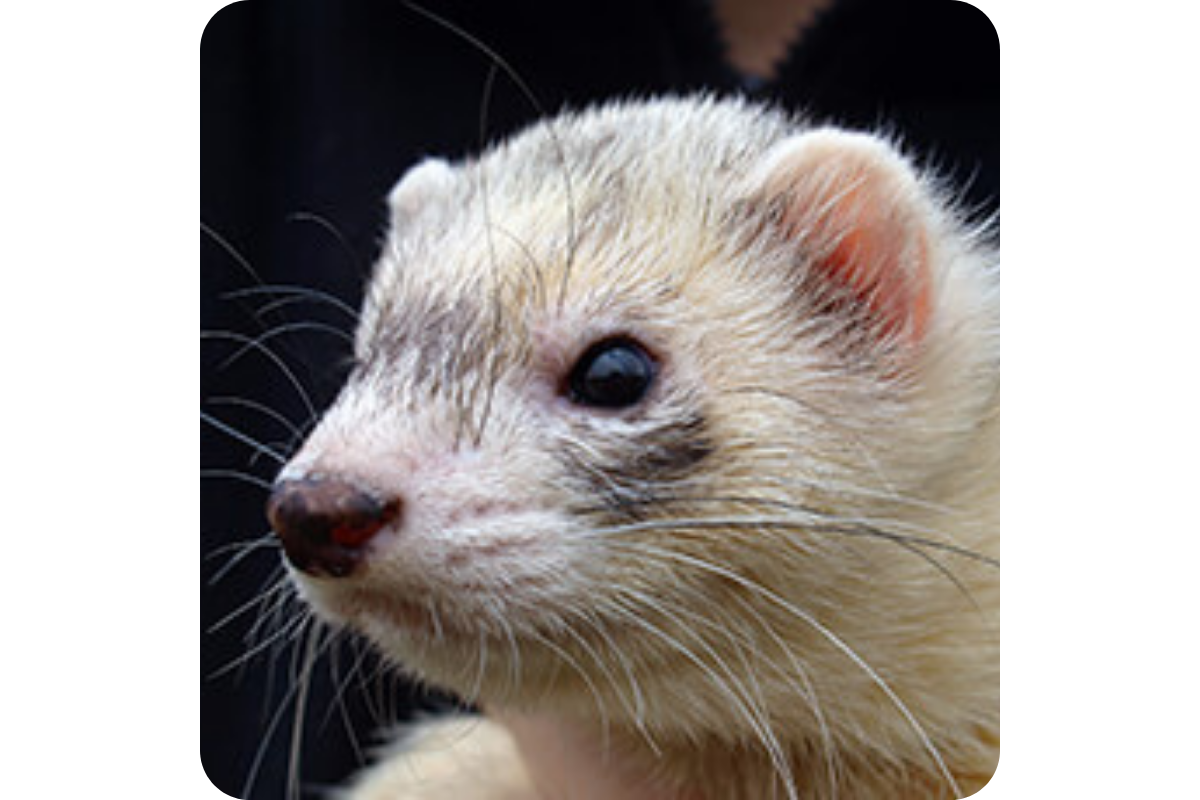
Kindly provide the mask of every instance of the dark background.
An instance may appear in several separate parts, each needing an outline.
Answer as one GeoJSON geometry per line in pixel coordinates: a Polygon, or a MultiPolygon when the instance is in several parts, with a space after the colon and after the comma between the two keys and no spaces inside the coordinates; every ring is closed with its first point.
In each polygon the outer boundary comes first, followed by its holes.
{"type": "MultiPolygon", "coordinates": [[[[264,340],[311,396],[304,400],[282,370],[255,347],[241,354],[243,340],[297,322],[351,330],[352,319],[328,302],[282,294],[230,294],[263,284],[305,287],[327,293],[355,306],[383,233],[385,194],[404,169],[426,155],[461,156],[545,114],[607,98],[700,90],[751,95],[852,127],[885,127],[958,186],[981,216],[999,209],[999,44],[989,20],[971,6],[949,0],[843,0],[822,18],[767,85],[751,85],[727,68],[708,4],[699,0],[532,2],[436,2],[424,4],[505,59],[537,97],[531,103],[501,69],[496,75],[484,126],[480,114],[492,61],[477,45],[395,0],[245,0],[218,11],[204,32],[201,47],[201,411],[285,453],[297,444],[291,425],[306,426],[338,389],[350,347],[326,327],[291,328],[264,340]]],[[[234,555],[225,545],[266,535],[262,504],[276,465],[244,443],[202,421],[201,718],[202,764],[217,787],[236,797],[281,798],[293,759],[306,794],[338,783],[359,765],[353,742],[369,745],[378,719],[404,720],[417,708],[444,705],[387,675],[349,643],[337,644],[314,669],[299,754],[292,754],[296,680],[308,639],[287,637],[239,667],[211,677],[243,654],[280,625],[252,628],[274,606],[257,606],[210,632],[225,616],[253,601],[279,573],[279,550],[269,544],[250,552],[213,582],[234,555]],[[347,678],[343,705],[333,704],[336,676],[347,678]],[[259,757],[262,761],[250,796],[242,788],[259,757]]],[[[299,609],[293,603],[277,616],[284,625],[299,609]]]]}

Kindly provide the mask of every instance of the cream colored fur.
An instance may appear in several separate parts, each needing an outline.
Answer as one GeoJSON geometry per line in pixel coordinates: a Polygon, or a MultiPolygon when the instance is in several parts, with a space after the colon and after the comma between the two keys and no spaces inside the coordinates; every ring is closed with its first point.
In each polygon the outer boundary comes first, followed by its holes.
{"type": "Polygon", "coordinates": [[[593,797],[550,776],[554,762],[593,753],[602,773],[621,775],[624,794],[721,800],[777,798],[917,798],[965,796],[986,783],[998,760],[998,535],[999,323],[998,256],[976,231],[967,230],[939,188],[881,138],[822,129],[735,101],[670,99],[617,105],[546,122],[466,164],[430,162],[403,179],[392,195],[393,229],[368,294],[358,334],[359,368],[284,476],[336,472],[406,498],[404,525],[379,536],[368,569],[346,580],[297,577],[302,592],[322,615],[360,631],[407,673],[484,705],[492,719],[438,723],[363,776],[354,800],[534,799],[536,775],[548,800],[593,797]],[[569,509],[590,502],[588,469],[629,452],[648,431],[681,407],[700,407],[712,453],[676,484],[633,486],[677,498],[649,505],[634,519],[603,524],[569,509]],[[613,333],[633,334],[661,357],[660,379],[643,415],[588,415],[557,396],[556,383],[588,344],[613,333]],[[901,270],[873,293],[825,289],[822,259],[850,252],[857,270],[901,270]],[[873,331],[837,311],[856,299],[895,311],[903,323],[873,331]],[[582,744],[546,758],[550,740],[582,744]],[[563,452],[579,454],[580,473],[563,466],[563,452]]]}

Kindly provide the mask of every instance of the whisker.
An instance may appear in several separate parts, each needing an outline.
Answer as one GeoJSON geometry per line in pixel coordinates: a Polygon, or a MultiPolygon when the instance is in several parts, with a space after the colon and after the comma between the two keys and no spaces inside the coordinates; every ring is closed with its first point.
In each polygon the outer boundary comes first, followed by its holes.
{"type": "MultiPolygon", "coordinates": [[[[755,528],[771,527],[798,530],[820,534],[837,534],[856,537],[862,536],[879,538],[893,543],[925,561],[955,586],[980,615],[985,613],[972,593],[947,566],[927,552],[922,547],[946,551],[999,569],[998,560],[960,546],[923,537],[884,530],[855,517],[842,517],[829,514],[798,504],[769,498],[731,495],[700,498],[661,498],[657,502],[667,504],[673,501],[696,504],[714,503],[723,506],[734,504],[772,507],[793,512],[816,520],[816,524],[803,519],[767,524],[760,518],[753,518],[750,523],[755,528]]],[[[904,525],[900,520],[891,524],[904,525]]]]}
{"type": "Polygon", "coordinates": [[[258,284],[263,284],[262,279],[246,258],[226,239],[201,220],[200,225],[200,230],[217,244],[258,284]]]}
{"type": "Polygon", "coordinates": [[[593,697],[601,724],[602,745],[604,752],[609,752],[611,745],[611,727],[609,717],[601,695],[592,679],[575,658],[549,639],[531,628],[523,632],[533,640],[539,643],[556,655],[561,662],[567,665],[583,680],[593,697]]]}
{"type": "MultiPolygon", "coordinates": [[[[430,10],[410,0],[404,0],[404,6],[447,30],[469,44],[484,55],[510,79],[533,109],[539,118],[547,118],[546,110],[527,83],[514,68],[493,49],[458,25],[430,10]]],[[[565,300],[566,289],[578,246],[578,231],[575,193],[565,149],[551,121],[545,129],[561,168],[567,203],[567,226],[568,244],[558,304],[560,308],[565,300]]]]}
{"type": "MultiPolygon", "coordinates": [[[[772,640],[790,663],[792,671],[802,682],[802,687],[795,686],[798,695],[804,698],[812,711],[818,726],[825,755],[827,778],[829,784],[831,800],[837,800],[839,792],[836,764],[836,753],[831,732],[814,686],[808,673],[796,655],[770,624],[750,603],[740,596],[736,596],[732,599],[740,606],[742,610],[754,619],[772,640]]],[[[775,665],[790,683],[791,679],[784,670],[775,665]]],[[[774,665],[774,661],[767,662],[774,665]]]]}
{"type": "MultiPolygon", "coordinates": [[[[735,689],[737,685],[736,678],[726,662],[692,631],[692,638],[723,670],[733,685],[728,684],[706,663],[687,646],[634,611],[627,610],[623,617],[631,623],[646,630],[683,657],[704,674],[714,688],[729,700],[734,711],[741,714],[766,751],[775,769],[781,776],[790,775],[790,770],[777,739],[762,715],[763,711],[752,703],[749,697],[735,689]]],[[[791,800],[796,798],[793,784],[789,793],[791,800]]],[[[614,600],[614,607],[622,607],[614,600]]],[[[680,630],[689,630],[685,625],[680,630]]]]}
{"type": "Polygon", "coordinates": [[[206,679],[210,681],[215,681],[252,660],[272,645],[289,638],[303,628],[307,620],[307,616],[299,616],[290,623],[286,624],[278,631],[236,658],[208,675],[206,679]]]}
{"type": "Polygon", "coordinates": [[[250,337],[231,331],[200,331],[200,339],[220,339],[229,340],[245,344],[253,342],[250,347],[260,352],[270,360],[281,372],[295,390],[310,416],[315,417],[319,414],[308,393],[294,373],[279,356],[261,343],[255,341],[250,337]]]}
{"type": "Polygon", "coordinates": [[[916,717],[887,682],[845,641],[823,625],[812,615],[770,590],[734,571],[703,559],[650,546],[639,545],[638,549],[644,554],[653,553],[664,559],[671,559],[698,569],[718,575],[762,597],[774,605],[807,624],[867,675],[905,719],[935,763],[947,783],[956,794],[961,794],[957,782],[947,766],[940,752],[916,717]]]}
{"type": "MultiPolygon", "coordinates": [[[[636,718],[636,713],[629,703],[628,698],[620,691],[620,687],[612,671],[598,652],[573,626],[568,624],[563,627],[564,632],[590,657],[612,688],[615,696],[628,712],[636,718]]],[[[607,733],[603,745],[602,751],[607,757],[611,743],[607,739],[607,733]]]]}
{"type": "Polygon", "coordinates": [[[226,615],[206,629],[206,635],[212,635],[227,627],[231,622],[247,613],[251,610],[265,603],[275,594],[281,591],[286,591],[289,587],[283,582],[277,582],[275,586],[262,595],[253,597],[226,615]]]}
{"type": "Polygon", "coordinates": [[[509,684],[507,688],[507,695],[514,696],[520,688],[521,664],[521,651],[512,625],[503,617],[498,617],[502,633],[509,646],[510,655],[509,660],[509,684]]]}
{"type": "MultiPolygon", "coordinates": [[[[481,161],[477,166],[483,223],[489,257],[489,267],[488,276],[491,282],[491,304],[493,325],[492,340],[496,341],[502,325],[501,312],[503,305],[500,295],[499,267],[489,199],[486,161],[481,161]]],[[[483,381],[484,393],[481,411],[475,426],[474,443],[477,448],[482,439],[493,401],[498,376],[491,374],[483,381]]],[[[479,123],[480,150],[484,148],[489,108],[497,72],[497,64],[494,60],[489,66],[480,106],[479,123]]],[[[492,363],[498,363],[495,358],[492,363]]]]}
{"type": "Polygon", "coordinates": [[[478,666],[475,681],[471,689],[465,698],[468,702],[473,704],[479,701],[488,660],[487,635],[486,630],[481,627],[479,631],[478,640],[478,666]]]}
{"type": "MultiPolygon", "coordinates": [[[[284,611],[292,602],[299,604],[296,594],[292,591],[279,591],[274,597],[268,607],[265,601],[271,598],[264,598],[264,611],[255,621],[254,625],[248,630],[243,638],[245,643],[249,645],[270,635],[266,632],[273,629],[279,631],[286,623],[284,611]]],[[[276,569],[273,580],[279,585],[291,588],[291,580],[284,565],[280,563],[276,569]]],[[[274,656],[272,656],[272,667],[274,662],[274,656]]]]}
{"type": "MultiPolygon", "coordinates": [[[[952,507],[896,492],[894,489],[884,490],[855,483],[847,482],[844,478],[817,480],[794,475],[776,475],[758,479],[761,484],[767,484],[785,488],[810,490],[821,494],[845,497],[857,500],[879,501],[916,510],[952,517],[962,512],[952,507]]],[[[737,445],[744,452],[766,452],[770,447],[760,442],[741,442],[737,445]]],[[[780,447],[780,454],[791,456],[789,452],[780,447]]]]}
{"type": "MultiPolygon", "coordinates": [[[[208,579],[208,586],[215,586],[239,564],[252,554],[265,549],[278,550],[278,543],[273,534],[268,534],[249,542],[237,543],[233,546],[238,548],[236,553],[219,569],[208,579]]],[[[205,560],[214,556],[216,551],[205,555],[205,560]]]]}
{"type": "MultiPolygon", "coordinates": [[[[374,668],[369,674],[361,671],[362,677],[356,688],[366,707],[373,724],[377,728],[383,728],[386,722],[383,702],[381,698],[381,689],[383,677],[389,672],[388,667],[381,659],[374,663],[374,668]]],[[[371,651],[361,640],[352,639],[352,646],[360,652],[360,662],[367,657],[371,651]]]]}
{"type": "Polygon", "coordinates": [[[344,731],[359,764],[365,763],[364,754],[351,720],[345,698],[353,679],[359,676],[367,653],[366,649],[356,648],[356,657],[344,676],[340,674],[341,654],[343,648],[339,647],[332,650],[330,661],[330,677],[334,687],[333,698],[318,728],[318,733],[325,731],[330,723],[336,710],[340,718],[344,731]]]}
{"type": "Polygon", "coordinates": [[[218,365],[217,369],[222,370],[227,368],[253,349],[260,347],[267,341],[281,335],[301,331],[314,331],[326,333],[336,336],[345,342],[353,344],[353,337],[345,331],[332,325],[319,322],[306,321],[281,324],[247,341],[244,345],[218,365]]]}
{"type": "Polygon", "coordinates": [[[754,394],[784,402],[798,407],[806,418],[816,417],[820,419],[825,429],[839,432],[841,439],[849,444],[864,460],[867,466],[886,490],[885,496],[894,500],[901,501],[906,499],[896,489],[893,482],[886,474],[872,450],[868,445],[861,434],[865,432],[849,424],[845,417],[830,412],[822,408],[811,400],[775,388],[752,385],[730,387],[724,391],[730,394],[754,394]]]}
{"type": "Polygon", "coordinates": [[[302,303],[311,302],[312,298],[302,294],[294,294],[289,296],[278,298],[265,303],[260,306],[254,311],[254,315],[261,321],[271,314],[291,306],[298,305],[302,303]]]}
{"type": "MultiPolygon", "coordinates": [[[[272,482],[255,475],[232,469],[200,469],[200,475],[201,479],[225,479],[239,481],[270,492],[273,486],[272,482]]],[[[259,452],[268,452],[268,448],[259,452]]]]}
{"type": "Polygon", "coordinates": [[[231,552],[239,552],[244,549],[255,549],[265,545],[270,537],[269,533],[264,535],[245,540],[231,542],[211,549],[203,555],[202,560],[206,562],[214,558],[219,558],[231,552]]]}
{"type": "Polygon", "coordinates": [[[366,270],[364,270],[358,256],[343,233],[333,223],[323,216],[311,211],[300,211],[289,214],[286,218],[287,224],[300,222],[316,224],[332,236],[338,243],[346,256],[348,261],[361,278],[365,279],[369,277],[366,270]]]}
{"type": "MultiPolygon", "coordinates": [[[[266,754],[285,713],[299,690],[298,686],[294,681],[286,691],[265,729],[262,740],[257,749],[241,791],[241,797],[247,797],[251,796],[254,784],[266,754]]],[[[308,621],[307,616],[301,618],[301,627],[308,621]]]]}
{"type": "MultiPolygon", "coordinates": [[[[605,629],[604,625],[594,618],[594,613],[582,616],[582,621],[601,638],[607,651],[611,653],[622,670],[629,685],[631,698],[627,700],[622,697],[622,701],[631,712],[634,724],[652,752],[657,756],[661,756],[661,749],[649,732],[645,725],[646,702],[643,692],[628,657],[605,629]]],[[[615,692],[621,696],[616,682],[610,677],[615,692]]]]}
{"type": "Polygon", "coordinates": [[[524,284],[533,286],[534,307],[544,304],[546,293],[544,278],[545,269],[535,256],[528,243],[523,240],[510,230],[494,222],[492,226],[495,231],[503,236],[520,251],[523,261],[521,269],[521,279],[524,284]]]}
{"type": "MultiPolygon", "coordinates": [[[[998,559],[960,546],[923,537],[886,531],[850,519],[830,522],[820,519],[809,521],[777,516],[744,516],[740,517],[714,517],[644,520],[598,528],[588,532],[588,536],[603,536],[656,531],[726,529],[779,529],[806,533],[872,537],[896,543],[939,550],[996,568],[1001,567],[998,559]]],[[[656,498],[656,502],[669,502],[667,498],[656,498]]],[[[689,498],[680,502],[698,502],[689,498]]],[[[596,508],[602,512],[608,509],[596,508]]]]}
{"type": "Polygon", "coordinates": [[[240,407],[250,409],[270,418],[278,423],[294,436],[301,432],[299,427],[283,414],[262,403],[245,398],[225,396],[207,398],[204,402],[209,405],[223,405],[240,407]]]}
{"type": "MultiPolygon", "coordinates": [[[[284,456],[250,436],[219,420],[201,409],[200,414],[201,420],[233,438],[251,447],[256,451],[269,457],[281,465],[286,464],[287,460],[284,456]]],[[[249,476],[229,470],[203,470],[202,475],[206,473],[212,477],[236,477],[259,486],[255,476],[249,476]]],[[[265,488],[270,488],[269,482],[265,488]]]]}
{"type": "Polygon", "coordinates": [[[316,621],[310,628],[306,641],[304,661],[299,682],[300,686],[295,703],[291,742],[289,752],[289,764],[286,793],[287,797],[300,800],[300,783],[299,768],[307,706],[312,682],[312,672],[320,650],[318,646],[322,632],[322,625],[316,621]]]}
{"type": "MultiPolygon", "coordinates": [[[[222,299],[234,299],[262,295],[277,296],[281,295],[285,298],[303,299],[327,304],[343,313],[353,322],[357,322],[359,318],[358,312],[352,307],[334,295],[320,290],[298,286],[278,284],[269,284],[228,291],[221,295],[222,299]]],[[[265,311],[265,306],[260,312],[265,311]]]]}

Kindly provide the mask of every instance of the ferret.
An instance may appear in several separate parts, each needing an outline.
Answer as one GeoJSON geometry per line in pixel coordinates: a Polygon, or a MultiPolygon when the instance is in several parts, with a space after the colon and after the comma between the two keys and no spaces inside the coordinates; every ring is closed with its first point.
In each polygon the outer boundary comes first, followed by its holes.
{"type": "Polygon", "coordinates": [[[952,798],[977,792],[994,774],[999,752],[999,255],[988,226],[968,222],[946,189],[887,137],[824,126],[742,100],[686,97],[620,102],[547,120],[459,164],[431,157],[408,171],[390,194],[390,229],[360,312],[352,371],[340,395],[275,482],[267,510],[300,593],[320,617],[361,634],[403,673],[476,704],[485,714],[422,722],[346,792],[354,800],[655,798],[661,800],[952,798]]]}

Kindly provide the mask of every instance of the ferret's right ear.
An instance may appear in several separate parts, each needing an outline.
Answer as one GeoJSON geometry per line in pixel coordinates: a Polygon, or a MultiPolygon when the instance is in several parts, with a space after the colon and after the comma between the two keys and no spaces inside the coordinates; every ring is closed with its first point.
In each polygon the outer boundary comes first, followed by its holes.
{"type": "Polygon", "coordinates": [[[427,158],[407,171],[389,193],[388,200],[393,219],[401,219],[413,217],[448,193],[455,180],[455,170],[446,160],[439,158],[427,158]]]}
{"type": "Polygon", "coordinates": [[[921,184],[913,169],[892,146],[876,136],[821,127],[790,137],[771,148],[748,178],[758,214],[765,208],[771,234],[793,245],[797,253],[798,290],[807,293],[810,306],[853,320],[856,327],[872,333],[875,338],[919,342],[926,331],[931,300],[930,213],[921,184]]]}

